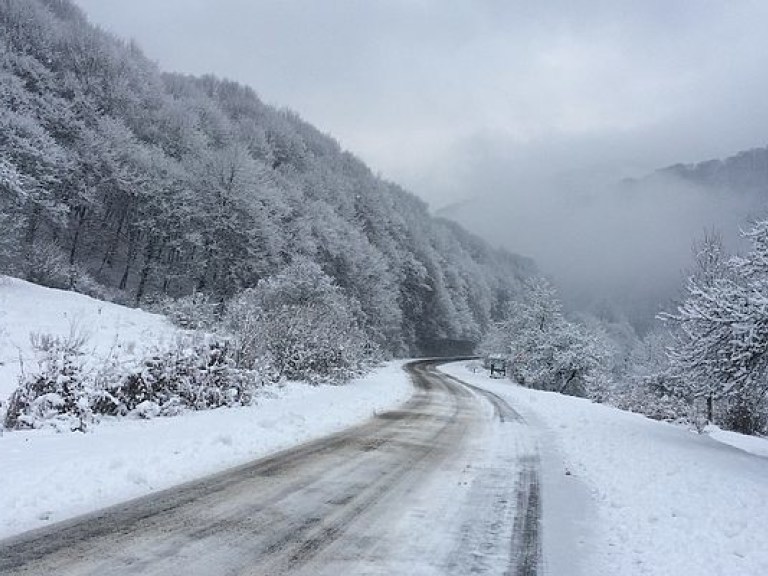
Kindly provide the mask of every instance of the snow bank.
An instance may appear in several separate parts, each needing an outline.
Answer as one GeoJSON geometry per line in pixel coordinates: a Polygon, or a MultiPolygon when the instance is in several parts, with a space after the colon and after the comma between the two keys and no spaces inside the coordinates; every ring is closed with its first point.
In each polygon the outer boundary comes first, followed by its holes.
{"type": "Polygon", "coordinates": [[[89,337],[84,347],[88,354],[95,362],[113,352],[120,361],[127,363],[138,361],[155,345],[166,349],[175,339],[179,331],[163,316],[102,301],[77,293],[44,287],[11,277],[0,276],[0,400],[5,400],[16,387],[21,368],[20,358],[27,370],[36,369],[30,341],[30,333],[51,334],[66,338],[72,331],[89,337]]]}
{"type": "Polygon", "coordinates": [[[731,431],[723,430],[716,426],[708,426],[705,431],[710,437],[718,441],[755,455],[768,458],[768,438],[749,436],[731,431]]]}
{"type": "Polygon", "coordinates": [[[255,406],[188,413],[179,417],[150,420],[104,421],[87,433],[58,434],[50,430],[6,432],[0,439],[0,538],[61,520],[225,469],[342,429],[370,418],[375,412],[390,409],[405,401],[412,393],[410,381],[402,368],[404,360],[387,364],[365,377],[341,386],[312,386],[296,383],[268,390],[255,406]]]}
{"type": "MultiPolygon", "coordinates": [[[[594,511],[594,524],[584,556],[585,574],[660,575],[694,574],[698,576],[754,576],[768,573],[768,459],[726,445],[706,435],[699,435],[682,427],[650,420],[644,417],[580,399],[523,388],[502,380],[491,380],[483,372],[476,374],[462,364],[452,364],[443,369],[454,376],[502,395],[533,424],[540,423],[562,457],[559,465],[545,465],[544,474],[580,480],[589,487],[587,506],[594,511]]],[[[545,533],[554,527],[546,525],[548,495],[545,489],[543,497],[545,512],[545,533]]],[[[714,432],[714,438],[736,441],[730,433],[714,432]]],[[[549,550],[556,555],[575,554],[573,550],[549,550]]],[[[753,452],[764,441],[749,442],[753,452]]],[[[739,441],[743,449],[747,444],[742,437],[739,441]]]]}

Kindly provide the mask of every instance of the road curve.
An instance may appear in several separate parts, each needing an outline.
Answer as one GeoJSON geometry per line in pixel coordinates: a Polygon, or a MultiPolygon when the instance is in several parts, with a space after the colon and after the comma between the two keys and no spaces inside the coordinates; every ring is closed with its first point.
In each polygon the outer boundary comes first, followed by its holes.
{"type": "Polygon", "coordinates": [[[496,574],[534,576],[540,565],[538,457],[522,418],[503,399],[436,371],[442,359],[413,362],[407,366],[416,389],[412,398],[399,409],[383,413],[366,423],[228,471],[69,521],[0,542],[0,574],[112,575],[135,574],[161,575],[404,574],[496,574]]]}

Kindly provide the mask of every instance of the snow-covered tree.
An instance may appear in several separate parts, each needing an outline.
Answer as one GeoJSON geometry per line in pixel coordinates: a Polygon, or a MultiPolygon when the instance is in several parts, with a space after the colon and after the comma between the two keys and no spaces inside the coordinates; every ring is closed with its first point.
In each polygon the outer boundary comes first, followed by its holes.
{"type": "Polygon", "coordinates": [[[485,353],[504,354],[509,360],[512,376],[523,385],[577,395],[591,394],[597,399],[602,399],[607,382],[610,366],[611,348],[604,334],[566,319],[554,288],[548,281],[538,277],[527,285],[520,299],[509,303],[504,319],[494,326],[481,346],[485,353]]]}
{"type": "MultiPolygon", "coordinates": [[[[694,274],[688,279],[684,299],[674,314],[667,314],[662,317],[675,327],[676,340],[669,353],[671,368],[676,393],[692,401],[707,399],[724,404],[727,422],[732,427],[745,432],[753,432],[764,426],[764,404],[768,386],[768,265],[768,221],[759,221],[746,235],[752,243],[751,249],[744,257],[734,257],[723,263],[717,252],[703,257],[708,261],[716,263],[717,267],[712,274],[694,274]]],[[[718,249],[716,242],[707,248],[714,252],[718,249]]]]}
{"type": "Polygon", "coordinates": [[[268,361],[277,376],[295,380],[344,379],[354,374],[373,358],[374,346],[358,325],[359,306],[345,295],[321,269],[317,264],[305,258],[298,258],[282,272],[259,282],[256,287],[245,291],[230,303],[225,324],[234,333],[241,360],[248,367],[263,358],[268,361]]]}
{"type": "Polygon", "coordinates": [[[100,290],[139,305],[201,292],[222,302],[280,272],[298,255],[314,261],[346,297],[359,305],[355,315],[359,327],[390,354],[416,354],[433,340],[476,342],[531,268],[526,261],[490,247],[455,224],[432,217],[426,203],[377,175],[336,142],[292,113],[263,104],[251,88],[210,76],[200,78],[160,72],[132,42],[124,42],[94,27],[71,0],[0,1],[0,210],[6,218],[0,226],[0,266],[25,272],[29,279],[79,290],[100,290]]]}

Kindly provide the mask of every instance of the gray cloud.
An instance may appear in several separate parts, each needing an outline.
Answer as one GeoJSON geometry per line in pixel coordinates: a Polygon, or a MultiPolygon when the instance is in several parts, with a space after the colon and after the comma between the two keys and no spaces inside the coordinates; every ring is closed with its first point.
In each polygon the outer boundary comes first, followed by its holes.
{"type": "Polygon", "coordinates": [[[641,206],[616,207],[603,192],[606,183],[673,163],[719,157],[767,143],[768,111],[764,101],[768,86],[768,3],[758,0],[646,0],[557,0],[541,2],[502,0],[398,0],[376,1],[336,0],[77,0],[95,22],[122,36],[135,38],[163,68],[192,73],[212,72],[252,85],[267,102],[288,106],[341,141],[383,175],[405,185],[438,208],[461,199],[482,198],[483,203],[506,208],[480,230],[512,249],[532,255],[557,272],[579,275],[567,264],[599,253],[617,275],[621,258],[598,248],[613,234],[628,236],[623,245],[641,261],[645,252],[677,269],[693,235],[707,224],[731,225],[740,218],[716,218],[722,208],[688,194],[676,204],[663,194],[646,196],[641,206]],[[633,233],[633,216],[645,218],[656,242],[648,244],[648,233],[633,233]],[[573,242],[577,227],[585,240],[573,242]],[[577,215],[585,224],[570,228],[577,215]],[[591,194],[604,199],[584,201],[591,194]]]}

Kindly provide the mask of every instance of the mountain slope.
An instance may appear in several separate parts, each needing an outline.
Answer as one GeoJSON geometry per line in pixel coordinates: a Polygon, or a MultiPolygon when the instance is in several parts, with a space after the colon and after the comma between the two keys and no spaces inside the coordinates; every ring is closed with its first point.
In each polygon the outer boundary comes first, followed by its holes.
{"type": "Polygon", "coordinates": [[[80,340],[87,354],[83,361],[96,366],[106,365],[110,359],[121,365],[137,365],[155,349],[169,348],[179,337],[182,331],[175,327],[163,316],[98,300],[81,294],[38,286],[18,279],[0,276],[0,403],[6,400],[19,384],[19,378],[23,372],[34,373],[38,368],[32,339],[38,336],[80,340]]]}
{"type": "Polygon", "coordinates": [[[431,341],[476,341],[497,309],[531,268],[526,261],[492,248],[456,226],[431,218],[425,203],[393,184],[374,176],[365,165],[293,113],[264,105],[250,88],[209,76],[201,78],[162,73],[134,44],[121,41],[90,25],[80,10],[68,0],[0,0],[0,252],[0,269],[33,281],[139,303],[164,295],[177,297],[201,290],[223,301],[281,270],[299,255],[315,262],[359,305],[360,321],[379,344],[394,354],[419,350],[431,341]]]}

